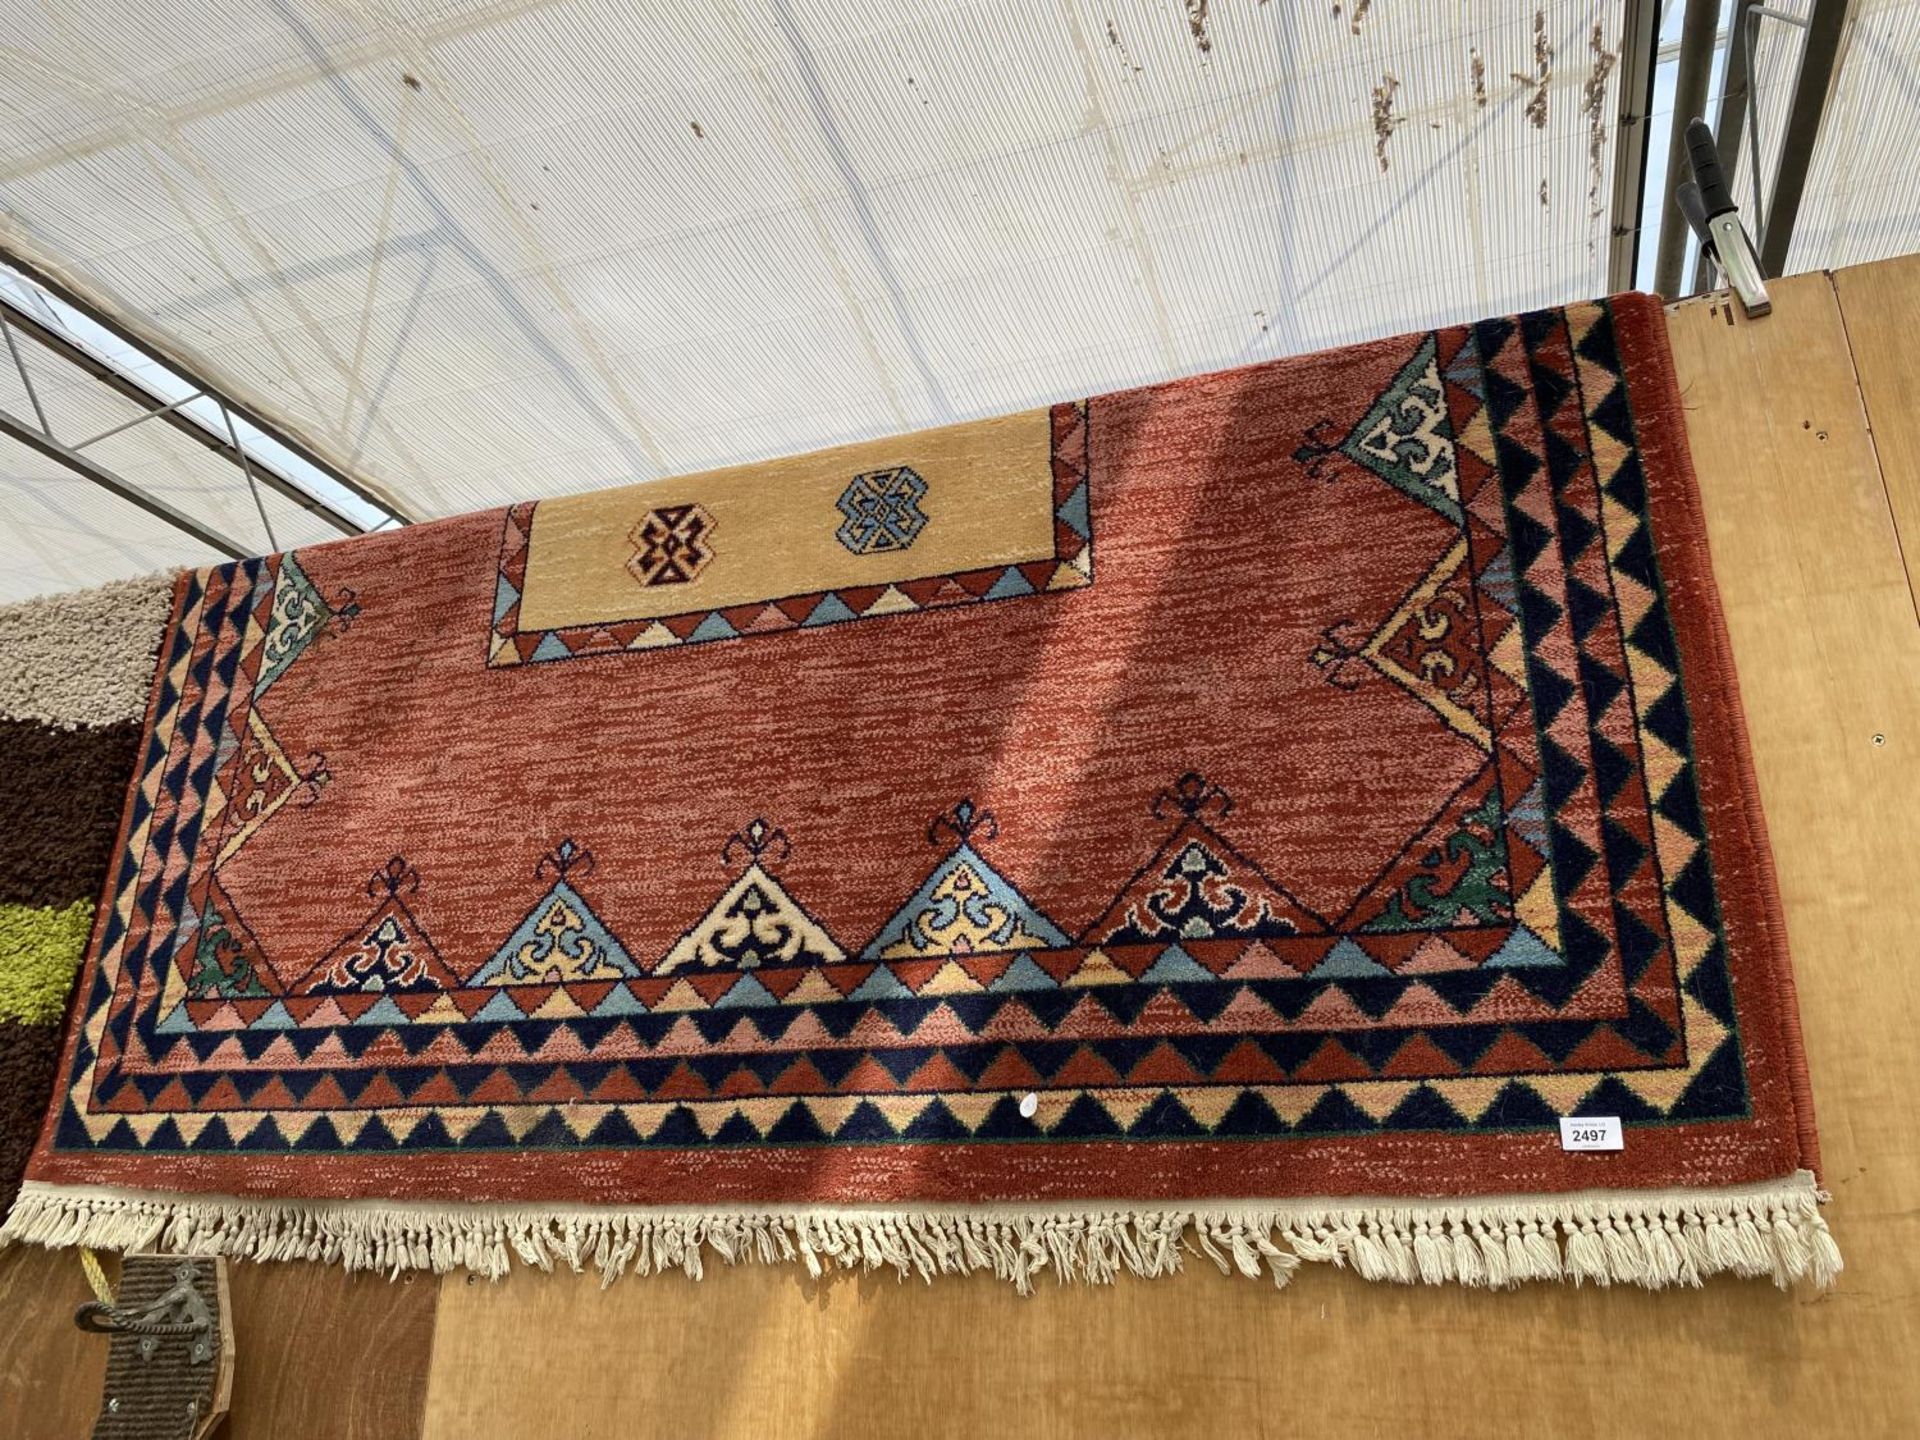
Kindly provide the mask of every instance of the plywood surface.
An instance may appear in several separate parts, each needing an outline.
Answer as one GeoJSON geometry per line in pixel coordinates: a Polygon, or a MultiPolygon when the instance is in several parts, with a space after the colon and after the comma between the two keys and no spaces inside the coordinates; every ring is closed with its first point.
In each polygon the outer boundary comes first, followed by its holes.
{"type": "Polygon", "coordinates": [[[1837,272],[1834,277],[1858,380],[1869,417],[1893,516],[1911,584],[1920,567],[1920,362],[1915,336],[1920,336],[1920,254],[1837,272]]]}
{"type": "MultiPolygon", "coordinates": [[[[0,1434],[25,1440],[53,1440],[87,1435],[100,1404],[108,1344],[105,1337],[85,1335],[71,1323],[76,1307],[94,1298],[75,1255],[16,1247],[0,1254],[0,1434]]],[[[115,1261],[106,1259],[110,1275],[118,1269],[115,1261]]]]}
{"type": "Polygon", "coordinates": [[[229,1265],[238,1352],[227,1440],[402,1440],[420,1433],[439,1280],[431,1275],[396,1279],[314,1265],[235,1264],[229,1265]]]}
{"type": "MultiPolygon", "coordinates": [[[[705,1280],[627,1280],[604,1292],[594,1278],[520,1272],[502,1284],[354,1279],[315,1267],[235,1267],[240,1362],[233,1435],[498,1437],[1161,1436],[1517,1436],[1558,1440],[1920,1434],[1920,1155],[1910,1122],[1920,1084],[1920,924],[1920,635],[1893,514],[1907,504],[1909,557],[1920,543],[1920,438],[1904,356],[1920,312],[1920,261],[1781,282],[1775,317],[1750,325],[1709,300],[1676,309],[1673,340],[1791,931],[1836,1233],[1850,1269],[1825,1296],[1732,1280],[1667,1294],[1535,1287],[1502,1295],[1373,1286],[1309,1265],[1286,1292],[1198,1268],[1172,1280],[1040,1293],[1027,1302],[987,1278],[904,1284],[872,1277],[813,1284],[795,1269],[713,1268],[705,1280]]],[[[98,1359],[68,1319],[85,1290],[72,1256],[0,1255],[0,1435],[83,1436],[97,1400],[98,1359]]]]}

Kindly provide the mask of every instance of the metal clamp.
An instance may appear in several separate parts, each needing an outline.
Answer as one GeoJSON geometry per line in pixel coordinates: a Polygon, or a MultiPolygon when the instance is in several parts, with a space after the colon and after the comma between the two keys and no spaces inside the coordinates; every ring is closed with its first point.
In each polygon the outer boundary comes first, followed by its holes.
{"type": "Polygon", "coordinates": [[[1674,196],[1704,250],[1712,255],[1749,318],[1766,315],[1772,309],[1756,250],[1742,223],[1728,186],[1712,131],[1703,120],[1695,118],[1686,129],[1687,151],[1695,179],[1677,185],[1674,196]]]}

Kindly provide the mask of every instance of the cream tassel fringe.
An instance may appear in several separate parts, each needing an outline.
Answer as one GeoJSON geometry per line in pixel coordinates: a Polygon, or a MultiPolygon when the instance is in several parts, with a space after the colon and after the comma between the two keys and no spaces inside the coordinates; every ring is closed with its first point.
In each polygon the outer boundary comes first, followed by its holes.
{"type": "Polygon", "coordinates": [[[979,1207],[712,1209],[416,1204],[387,1201],[293,1202],[25,1184],[0,1234],[0,1246],[11,1241],[129,1251],[160,1250],[264,1260],[314,1260],[389,1273],[462,1268],[498,1280],[516,1257],[529,1266],[598,1270],[605,1285],[630,1270],[643,1274],[678,1269],[698,1279],[708,1250],[723,1261],[800,1261],[816,1277],[831,1269],[894,1269],[901,1278],[988,1270],[1027,1294],[1044,1271],[1063,1281],[1111,1282],[1122,1271],[1149,1278],[1180,1269],[1184,1252],[1198,1252],[1226,1272],[1285,1283],[1303,1260],[1349,1266],[1365,1279],[1499,1288],[1534,1279],[1660,1287],[1692,1285],[1721,1272],[1830,1286],[1843,1263],[1817,1207],[1824,1198],[1809,1171],[1777,1181],[1715,1190],[1613,1191],[1474,1199],[1195,1203],[1162,1207],[1100,1203],[979,1207]]]}

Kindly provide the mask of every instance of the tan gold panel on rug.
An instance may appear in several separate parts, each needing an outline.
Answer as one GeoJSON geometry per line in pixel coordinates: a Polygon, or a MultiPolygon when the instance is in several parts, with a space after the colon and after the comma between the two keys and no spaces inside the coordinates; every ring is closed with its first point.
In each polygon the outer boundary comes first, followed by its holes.
{"type": "MultiPolygon", "coordinates": [[[[1033,411],[691,476],[540,501],[534,513],[519,624],[524,629],[546,629],[712,610],[810,592],[876,585],[1046,559],[1055,553],[1053,481],[1048,411],[1033,411]],[[841,538],[850,519],[839,503],[859,476],[892,477],[904,470],[919,480],[918,506],[919,529],[872,536],[841,538]],[[695,542],[711,556],[663,573],[644,564],[646,518],[696,505],[709,518],[695,542]]],[[[681,523],[698,525],[697,511],[681,523]]]]}

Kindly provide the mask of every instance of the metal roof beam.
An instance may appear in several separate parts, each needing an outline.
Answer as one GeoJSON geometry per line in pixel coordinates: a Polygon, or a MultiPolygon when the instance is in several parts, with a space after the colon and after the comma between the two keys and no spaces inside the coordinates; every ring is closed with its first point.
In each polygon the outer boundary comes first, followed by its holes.
{"type": "MultiPolygon", "coordinates": [[[[278,473],[257,455],[245,456],[234,433],[223,435],[175,407],[187,401],[169,403],[16,303],[0,289],[0,309],[12,324],[67,362],[136,403],[184,435],[255,477],[295,506],[318,517],[346,536],[364,533],[366,528],[278,473]]],[[[287,432],[138,337],[96,307],[11,251],[0,247],[0,261],[33,284],[198,389],[203,396],[323,474],[327,480],[404,526],[412,520],[395,505],[346,475],[287,432]]]]}
{"type": "Polygon", "coordinates": [[[1765,216],[1760,258],[1764,275],[1769,279],[1783,274],[1815,144],[1818,138],[1837,66],[1850,7],[1848,0],[1815,0],[1806,24],[1805,38],[1781,144],[1780,156],[1765,216]]]}
{"type": "Polygon", "coordinates": [[[1692,175],[1685,133],[1689,122],[1703,113],[1716,47],[1720,0],[1686,0],[1674,80],[1674,95],[1665,181],[1666,197],[1661,209],[1654,281],[1655,292],[1668,299],[1679,298],[1689,228],[1674,199],[1676,187],[1692,175]]]}
{"type": "Polygon", "coordinates": [[[0,409],[0,432],[37,452],[232,559],[246,558],[254,551],[115,474],[88,457],[0,409]]]}
{"type": "Polygon", "coordinates": [[[1640,218],[1644,207],[1649,121],[1657,62],[1657,30],[1658,0],[1625,0],[1621,42],[1617,137],[1615,145],[1611,213],[1613,218],[1608,268],[1608,290],[1616,292],[1634,289],[1641,236],[1640,218]]]}
{"type": "MultiPolygon", "coordinates": [[[[1722,92],[1714,124],[1716,145],[1730,184],[1737,171],[1740,152],[1746,140],[1747,95],[1751,80],[1747,64],[1749,13],[1755,6],[1755,0],[1736,0],[1728,32],[1728,45],[1722,92]]],[[[1698,294],[1708,289],[1713,279],[1713,262],[1704,247],[1697,256],[1690,293],[1698,294]]],[[[1748,229],[1756,233],[1763,217],[1756,214],[1747,216],[1748,229]]]]}

